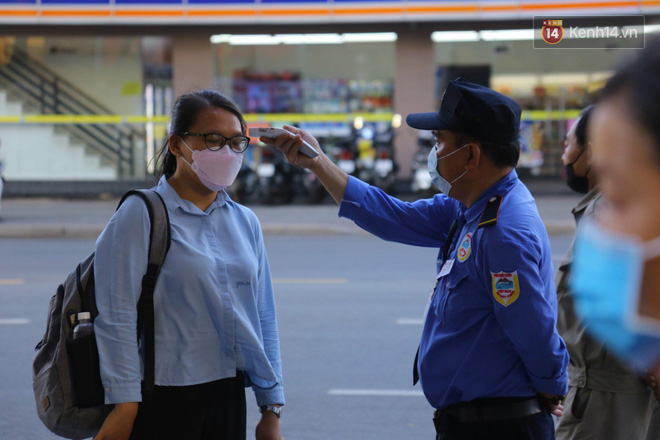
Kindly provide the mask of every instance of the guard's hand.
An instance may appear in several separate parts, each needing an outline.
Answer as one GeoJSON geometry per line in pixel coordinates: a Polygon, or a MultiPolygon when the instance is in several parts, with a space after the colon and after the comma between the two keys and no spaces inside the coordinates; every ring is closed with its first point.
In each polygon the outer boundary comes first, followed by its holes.
{"type": "Polygon", "coordinates": [[[283,128],[294,134],[285,133],[274,139],[262,137],[260,139],[261,142],[274,146],[283,153],[287,161],[294,165],[305,168],[309,168],[319,161],[319,158],[324,154],[315,138],[305,131],[294,127],[285,125],[283,128]],[[298,151],[302,145],[302,138],[306,141],[319,152],[319,156],[312,159],[298,151]]]}
{"type": "Polygon", "coordinates": [[[256,440],[281,440],[280,426],[278,417],[270,411],[263,411],[261,419],[256,428],[256,440]]]}
{"type": "Polygon", "coordinates": [[[116,404],[105,420],[97,436],[92,440],[128,440],[131,434],[136,416],[138,411],[138,402],[126,403],[116,404]]]}
{"type": "Polygon", "coordinates": [[[565,398],[565,396],[559,396],[546,393],[538,393],[539,399],[543,405],[545,405],[549,412],[554,415],[560,417],[563,415],[564,409],[563,405],[561,403],[565,398]]]}

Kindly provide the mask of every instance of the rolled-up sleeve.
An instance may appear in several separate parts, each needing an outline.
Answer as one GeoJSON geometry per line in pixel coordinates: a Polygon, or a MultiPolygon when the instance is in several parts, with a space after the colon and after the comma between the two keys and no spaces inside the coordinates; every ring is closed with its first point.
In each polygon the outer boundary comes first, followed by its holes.
{"type": "Polygon", "coordinates": [[[105,404],[111,404],[141,401],[141,371],[137,340],[137,305],[140,295],[142,278],[147,269],[150,226],[146,205],[137,197],[133,196],[128,198],[114,215],[96,243],[94,271],[97,307],[99,312],[94,324],[99,354],[101,377],[105,392],[105,404]]]}
{"type": "Polygon", "coordinates": [[[350,177],[339,210],[339,216],[350,219],[363,229],[385,240],[422,247],[441,247],[445,242],[449,228],[460,211],[460,203],[441,194],[435,196],[431,199],[425,199],[413,202],[405,202],[390,196],[380,189],[369,185],[353,177],[350,177]]]}
{"type": "Polygon", "coordinates": [[[502,238],[489,241],[482,247],[485,251],[484,280],[491,297],[496,319],[520,356],[532,383],[536,391],[557,395],[566,394],[568,386],[567,371],[569,359],[565,344],[556,330],[557,311],[554,284],[550,271],[541,271],[541,254],[536,243],[532,241],[518,242],[502,238]],[[543,272],[549,272],[549,279],[544,279],[543,272]]]}

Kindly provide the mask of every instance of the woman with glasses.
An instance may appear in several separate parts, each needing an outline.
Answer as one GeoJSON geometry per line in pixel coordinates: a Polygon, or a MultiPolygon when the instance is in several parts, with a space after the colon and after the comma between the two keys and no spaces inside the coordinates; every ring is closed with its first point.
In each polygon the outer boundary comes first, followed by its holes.
{"type": "Polygon", "coordinates": [[[280,439],[279,414],[284,403],[279,342],[273,290],[260,224],[252,211],[232,201],[224,190],[236,177],[250,140],[246,135],[246,123],[236,105],[220,93],[208,89],[182,95],[173,106],[170,135],[159,156],[162,175],[155,190],[166,203],[171,226],[171,245],[155,287],[155,392],[143,395],[141,391],[141,361],[136,338],[137,305],[141,289],[141,279],[147,268],[150,226],[146,205],[136,197],[129,197],[112,218],[97,242],[95,259],[96,295],[99,312],[95,325],[106,404],[115,404],[96,439],[154,439],[165,440],[246,439],[245,386],[252,386],[262,413],[256,432],[257,440],[280,439]]]}

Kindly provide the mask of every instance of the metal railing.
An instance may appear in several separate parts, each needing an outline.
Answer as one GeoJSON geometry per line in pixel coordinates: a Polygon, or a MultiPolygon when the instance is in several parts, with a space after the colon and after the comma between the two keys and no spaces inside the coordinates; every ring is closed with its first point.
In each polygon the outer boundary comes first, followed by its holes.
{"type": "MultiPolygon", "coordinates": [[[[16,95],[23,103],[39,110],[42,114],[65,115],[111,115],[112,111],[42,64],[32,59],[24,52],[15,47],[11,61],[0,67],[0,83],[7,87],[7,91],[16,95]]],[[[134,173],[136,161],[134,145],[145,137],[145,132],[129,125],[75,124],[65,124],[58,126],[88,148],[116,167],[119,177],[131,177],[134,173]]]]}

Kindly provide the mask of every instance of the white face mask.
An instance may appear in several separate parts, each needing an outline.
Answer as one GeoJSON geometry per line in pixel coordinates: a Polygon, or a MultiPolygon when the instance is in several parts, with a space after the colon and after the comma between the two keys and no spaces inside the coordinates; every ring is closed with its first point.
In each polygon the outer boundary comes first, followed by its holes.
{"type": "Polygon", "coordinates": [[[466,174],[468,170],[466,170],[459,176],[450,182],[443,178],[439,173],[437,169],[438,161],[454,154],[468,146],[470,144],[466,144],[454,151],[446,155],[437,158],[437,148],[438,144],[436,143],[429,154],[428,159],[428,165],[429,173],[432,179],[433,184],[444,194],[448,196],[451,189],[452,185],[466,174]]]}
{"type": "Polygon", "coordinates": [[[194,150],[182,139],[180,140],[192,151],[193,164],[188,163],[182,155],[182,158],[192,169],[204,185],[212,191],[219,191],[229,186],[233,183],[237,176],[242,164],[243,154],[234,152],[228,145],[223,146],[219,151],[212,151],[207,149],[201,150],[194,150]]]}

